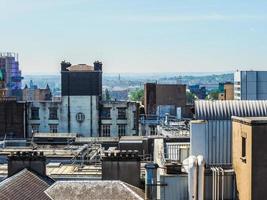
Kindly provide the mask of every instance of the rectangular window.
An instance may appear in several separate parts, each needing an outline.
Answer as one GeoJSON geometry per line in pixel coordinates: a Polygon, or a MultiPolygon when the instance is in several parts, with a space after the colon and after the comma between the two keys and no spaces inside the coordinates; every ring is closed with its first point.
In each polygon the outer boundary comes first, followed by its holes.
{"type": "Polygon", "coordinates": [[[51,124],[49,125],[50,129],[50,133],[57,133],[58,131],[58,125],[56,124],[51,124]]]}
{"type": "Polygon", "coordinates": [[[118,108],[118,119],[126,119],[126,108],[118,108]]]}
{"type": "Polygon", "coordinates": [[[137,115],[136,111],[133,111],[133,130],[136,130],[137,122],[137,115]]]}
{"type": "Polygon", "coordinates": [[[106,125],[102,125],[101,128],[101,136],[104,137],[110,137],[110,127],[111,125],[104,124],[106,125]]]}
{"type": "Polygon", "coordinates": [[[39,133],[39,124],[33,124],[31,125],[32,129],[32,134],[37,133],[39,133]]]}
{"type": "Polygon", "coordinates": [[[150,135],[156,135],[156,126],[150,126],[150,135]]]}
{"type": "Polygon", "coordinates": [[[241,156],[244,160],[246,157],[246,138],[244,137],[242,137],[242,154],[241,156]]]}
{"type": "Polygon", "coordinates": [[[59,110],[55,107],[51,107],[50,109],[49,107],[49,120],[57,120],[58,119],[57,110],[59,110]]]}
{"type": "Polygon", "coordinates": [[[39,108],[37,107],[32,107],[31,110],[31,119],[34,120],[39,120],[39,108]]]}
{"type": "Polygon", "coordinates": [[[101,119],[110,119],[111,117],[111,108],[102,108],[101,113],[101,119]]]}
{"type": "Polygon", "coordinates": [[[126,125],[124,124],[119,124],[118,127],[118,135],[119,137],[127,135],[126,134],[126,125]]]}

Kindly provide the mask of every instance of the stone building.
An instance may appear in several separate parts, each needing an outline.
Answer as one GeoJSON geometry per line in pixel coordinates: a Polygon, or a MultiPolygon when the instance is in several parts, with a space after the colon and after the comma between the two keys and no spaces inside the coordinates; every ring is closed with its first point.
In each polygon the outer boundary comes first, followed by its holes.
{"type": "Polygon", "coordinates": [[[75,65],[71,65],[70,63],[62,62],[61,67],[61,75],[62,95],[60,99],[45,101],[32,101],[28,103],[28,129],[29,133],[41,132],[46,133],[75,133],[81,136],[90,137],[107,136],[105,137],[113,136],[134,135],[138,134],[138,128],[137,128],[139,108],[139,104],[134,102],[120,101],[112,101],[102,102],[102,63],[97,61],[91,66],[83,64],[75,65]]]}
{"type": "Polygon", "coordinates": [[[52,99],[52,93],[49,87],[49,85],[45,86],[47,87],[42,89],[40,88],[32,88],[25,85],[25,87],[22,91],[22,100],[25,101],[47,101],[52,99]]]}

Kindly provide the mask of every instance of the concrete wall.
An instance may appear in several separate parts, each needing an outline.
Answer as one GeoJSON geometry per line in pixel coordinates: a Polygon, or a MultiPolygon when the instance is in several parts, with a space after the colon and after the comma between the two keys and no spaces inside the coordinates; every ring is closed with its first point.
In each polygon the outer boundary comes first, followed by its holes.
{"type": "Polygon", "coordinates": [[[248,125],[243,124],[234,121],[232,129],[233,135],[232,134],[233,140],[233,144],[232,142],[233,148],[232,152],[233,158],[233,167],[235,171],[236,175],[236,179],[237,193],[240,199],[244,200],[248,200],[252,199],[252,170],[251,172],[252,166],[252,134],[252,128],[248,125]],[[241,160],[242,150],[242,136],[247,138],[246,153],[247,154],[245,162],[241,160]]]}
{"type": "MultiPolygon", "coordinates": [[[[28,120],[28,129],[30,134],[32,131],[32,124],[39,124],[39,132],[45,133],[50,132],[50,124],[58,124],[58,133],[68,133],[68,97],[64,96],[60,102],[47,101],[39,102],[33,102],[29,103],[28,112],[29,113],[28,120]],[[49,107],[58,107],[58,120],[49,120],[49,107]],[[31,107],[39,107],[39,114],[40,120],[31,120],[31,107]]],[[[98,120],[99,116],[98,109],[98,97],[94,96],[69,96],[70,116],[70,133],[76,133],[80,135],[88,137],[93,136],[98,136],[98,126],[99,128],[98,120]],[[79,113],[83,113],[85,117],[84,121],[80,122],[76,120],[76,115],[79,113]]]]}
{"type": "Polygon", "coordinates": [[[267,161],[266,157],[267,145],[266,146],[267,136],[266,134],[267,130],[267,118],[234,118],[233,121],[233,167],[235,171],[236,175],[237,190],[240,199],[265,199],[267,194],[266,186],[267,182],[266,178],[267,176],[267,161]],[[246,153],[245,157],[242,157],[242,137],[246,139],[246,153]]]}

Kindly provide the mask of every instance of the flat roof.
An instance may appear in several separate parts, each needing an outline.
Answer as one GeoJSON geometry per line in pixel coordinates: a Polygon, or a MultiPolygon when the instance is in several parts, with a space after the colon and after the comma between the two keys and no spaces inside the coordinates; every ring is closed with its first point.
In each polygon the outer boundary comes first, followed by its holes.
{"type": "Polygon", "coordinates": [[[238,117],[234,116],[233,115],[232,120],[236,122],[244,123],[252,125],[267,124],[267,117],[238,117]]]}

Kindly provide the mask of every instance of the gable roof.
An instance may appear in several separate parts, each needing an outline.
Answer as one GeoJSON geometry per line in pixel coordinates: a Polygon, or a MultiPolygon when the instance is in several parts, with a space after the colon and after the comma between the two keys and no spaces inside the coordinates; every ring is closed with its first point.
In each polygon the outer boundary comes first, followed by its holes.
{"type": "Polygon", "coordinates": [[[51,199],[56,200],[62,199],[66,200],[70,200],[97,199],[104,199],[115,200],[121,199],[121,200],[125,199],[130,200],[142,200],[145,198],[141,194],[143,193],[141,189],[133,187],[133,185],[130,189],[129,185],[121,181],[56,181],[52,186],[48,188],[45,192],[51,199]]]}
{"type": "Polygon", "coordinates": [[[24,169],[16,174],[0,182],[0,199],[3,200],[26,200],[24,199],[31,200],[50,200],[50,198],[46,195],[44,191],[49,187],[53,180],[48,177],[42,177],[32,172],[27,169],[24,169]]]}

